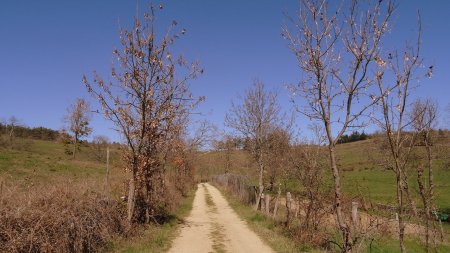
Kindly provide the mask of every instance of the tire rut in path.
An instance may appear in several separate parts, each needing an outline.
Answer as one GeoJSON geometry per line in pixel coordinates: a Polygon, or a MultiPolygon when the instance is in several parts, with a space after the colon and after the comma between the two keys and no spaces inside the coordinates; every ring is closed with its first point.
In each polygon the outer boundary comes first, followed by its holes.
{"type": "Polygon", "coordinates": [[[268,246],[252,231],[248,227],[245,223],[234,211],[219,191],[214,187],[207,183],[203,183],[198,185],[193,204],[192,210],[181,229],[178,237],[174,239],[170,253],[202,253],[215,252],[219,253],[226,252],[234,253],[245,252],[271,253],[275,252],[268,246]]]}

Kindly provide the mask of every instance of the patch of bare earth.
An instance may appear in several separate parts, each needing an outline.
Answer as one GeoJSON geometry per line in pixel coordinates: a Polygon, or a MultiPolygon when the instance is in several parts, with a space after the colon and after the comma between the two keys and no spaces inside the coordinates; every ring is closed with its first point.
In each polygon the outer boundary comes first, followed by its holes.
{"type": "Polygon", "coordinates": [[[190,252],[194,253],[211,252],[231,252],[235,253],[244,252],[249,252],[270,253],[274,251],[268,246],[252,231],[248,227],[245,223],[234,211],[219,191],[214,187],[207,183],[200,184],[195,196],[192,210],[181,229],[178,237],[173,242],[172,247],[168,252],[179,253],[185,253],[190,252]]]}

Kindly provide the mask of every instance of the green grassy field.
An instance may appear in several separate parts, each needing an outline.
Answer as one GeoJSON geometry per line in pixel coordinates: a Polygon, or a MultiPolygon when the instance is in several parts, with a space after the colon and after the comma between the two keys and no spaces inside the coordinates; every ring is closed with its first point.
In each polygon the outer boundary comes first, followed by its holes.
{"type": "MultiPolygon", "coordinates": [[[[337,149],[338,163],[343,172],[343,190],[349,197],[365,196],[375,203],[392,204],[395,202],[395,175],[393,171],[387,170],[380,164],[383,160],[379,146],[378,140],[369,140],[338,145],[337,149]]],[[[445,154],[450,151],[450,143],[448,138],[443,138],[438,143],[441,155],[433,162],[436,202],[438,208],[443,209],[450,210],[450,174],[449,161],[445,154]]],[[[408,172],[411,191],[419,207],[421,202],[418,193],[418,187],[416,171],[412,167],[408,172]]]]}
{"type": "MultiPolygon", "coordinates": [[[[76,153],[75,159],[70,155],[64,153],[65,148],[63,144],[57,142],[37,140],[17,139],[16,141],[18,148],[11,149],[9,148],[0,148],[0,175],[11,178],[15,180],[19,180],[27,178],[31,178],[37,182],[42,181],[47,182],[61,176],[66,177],[70,177],[74,179],[81,178],[97,178],[105,175],[105,163],[95,159],[90,148],[86,147],[82,147],[80,152],[76,153]]],[[[112,150],[111,159],[112,168],[116,170],[118,158],[117,150],[112,150]]]]}

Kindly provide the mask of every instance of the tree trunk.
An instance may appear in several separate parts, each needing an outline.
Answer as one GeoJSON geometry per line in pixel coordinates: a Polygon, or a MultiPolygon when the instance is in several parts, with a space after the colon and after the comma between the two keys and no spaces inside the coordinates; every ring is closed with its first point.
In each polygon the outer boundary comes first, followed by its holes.
{"type": "Polygon", "coordinates": [[[350,232],[346,223],[345,222],[344,215],[342,209],[342,198],[341,187],[340,176],[336,161],[334,145],[330,144],[329,146],[329,150],[331,166],[334,181],[335,193],[335,210],[339,228],[341,231],[343,239],[343,243],[342,252],[349,252],[351,249],[351,237],[350,232]]]}
{"type": "Polygon", "coordinates": [[[417,180],[419,188],[419,192],[421,196],[424,207],[425,231],[425,240],[426,252],[430,251],[429,250],[429,223],[430,219],[429,214],[430,214],[428,202],[428,199],[425,192],[425,188],[423,182],[423,177],[422,179],[423,173],[423,168],[418,167],[417,172],[417,180]]]}
{"type": "Polygon", "coordinates": [[[403,191],[402,187],[403,187],[401,176],[401,173],[400,173],[397,168],[396,174],[397,173],[396,177],[397,189],[397,195],[398,215],[399,236],[399,242],[400,248],[402,253],[406,253],[406,248],[404,244],[404,234],[405,226],[403,220],[403,191]]]}
{"type": "Polygon", "coordinates": [[[433,191],[434,190],[433,175],[432,161],[431,152],[431,147],[429,143],[427,143],[427,147],[428,165],[429,178],[428,183],[429,191],[429,199],[430,203],[433,203],[434,194],[433,191]]]}
{"type": "Polygon", "coordinates": [[[127,219],[129,223],[132,223],[133,222],[135,210],[136,198],[135,192],[136,184],[135,166],[133,164],[133,168],[132,177],[130,180],[128,197],[127,208],[127,219]]]}
{"type": "Polygon", "coordinates": [[[74,137],[73,150],[73,159],[75,158],[76,148],[78,141],[78,137],[76,133],[75,133],[74,137]]]}
{"type": "Polygon", "coordinates": [[[255,210],[258,210],[261,202],[261,197],[263,193],[264,189],[263,180],[264,167],[262,161],[262,156],[260,155],[258,159],[259,169],[259,189],[258,196],[256,201],[255,210]]]}
{"type": "Polygon", "coordinates": [[[427,221],[426,227],[427,225],[427,235],[429,239],[429,230],[431,218],[431,210],[434,206],[434,195],[433,188],[434,190],[433,175],[433,170],[432,165],[433,157],[432,159],[431,141],[429,141],[429,134],[431,133],[427,133],[426,139],[425,142],[427,151],[428,169],[428,208],[426,211],[425,209],[427,221]]]}

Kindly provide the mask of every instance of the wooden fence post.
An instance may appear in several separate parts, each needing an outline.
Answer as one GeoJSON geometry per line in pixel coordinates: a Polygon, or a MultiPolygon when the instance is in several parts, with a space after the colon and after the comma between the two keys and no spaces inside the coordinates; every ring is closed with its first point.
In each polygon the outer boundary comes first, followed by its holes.
{"type": "Polygon", "coordinates": [[[269,194],[265,194],[265,201],[264,199],[265,205],[265,210],[266,214],[268,214],[269,216],[270,212],[270,196],[269,194]]]}
{"type": "Polygon", "coordinates": [[[443,228],[441,219],[438,218],[438,222],[440,227],[440,240],[442,244],[444,241],[444,230],[443,228]]]}
{"type": "Polygon", "coordinates": [[[105,185],[105,190],[108,194],[109,192],[109,174],[110,170],[109,169],[109,164],[110,152],[109,147],[107,147],[106,154],[106,168],[105,185]]]}
{"type": "Polygon", "coordinates": [[[281,192],[280,185],[278,188],[278,194],[275,201],[275,205],[274,209],[273,216],[275,219],[277,214],[278,208],[278,203],[280,198],[281,192]]]}
{"type": "Polygon", "coordinates": [[[288,225],[290,221],[291,217],[291,193],[289,192],[287,192],[286,200],[287,216],[286,225],[288,225]]]}
{"type": "Polygon", "coordinates": [[[264,202],[265,200],[265,194],[263,193],[261,193],[260,200],[260,209],[263,213],[265,210],[264,210],[265,208],[264,202]]]}
{"type": "Polygon", "coordinates": [[[358,208],[359,204],[358,202],[352,202],[352,222],[354,227],[357,228],[358,228],[359,224],[358,208]]]}
{"type": "Polygon", "coordinates": [[[0,204],[2,204],[3,200],[3,179],[0,183],[0,204]]]}

